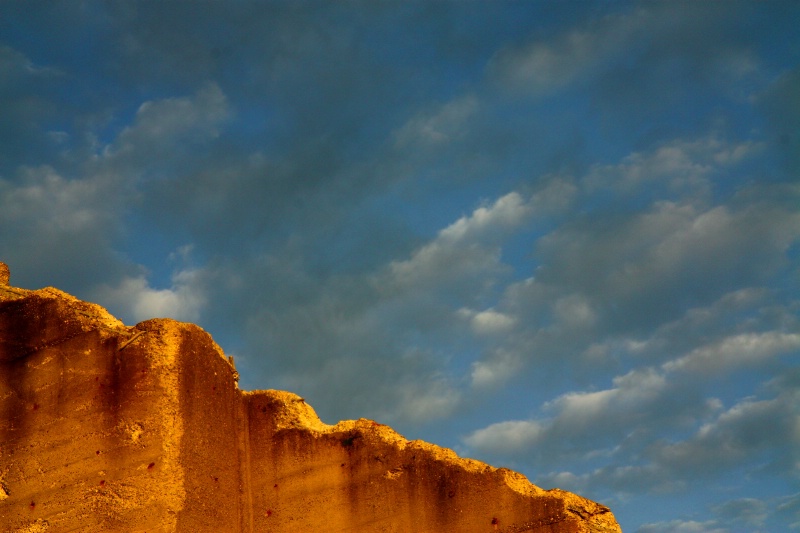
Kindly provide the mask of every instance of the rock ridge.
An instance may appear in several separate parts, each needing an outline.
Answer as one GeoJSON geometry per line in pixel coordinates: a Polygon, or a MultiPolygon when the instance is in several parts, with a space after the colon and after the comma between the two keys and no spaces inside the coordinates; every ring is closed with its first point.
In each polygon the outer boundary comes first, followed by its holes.
{"type": "Polygon", "coordinates": [[[514,471],[459,457],[454,451],[417,440],[409,441],[389,427],[364,418],[325,425],[304,399],[288,391],[240,391],[234,363],[201,327],[168,319],[150,319],[129,328],[97,304],[87,303],[52,287],[32,291],[10,286],[8,267],[0,262],[0,457],[0,530],[19,533],[83,531],[88,532],[346,532],[441,533],[502,532],[620,532],[609,508],[560,489],[542,490],[514,471]]]}

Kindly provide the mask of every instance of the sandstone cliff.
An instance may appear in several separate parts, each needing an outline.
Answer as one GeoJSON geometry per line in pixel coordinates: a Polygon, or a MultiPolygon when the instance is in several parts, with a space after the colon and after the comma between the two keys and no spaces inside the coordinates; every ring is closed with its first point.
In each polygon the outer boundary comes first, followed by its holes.
{"type": "Polygon", "coordinates": [[[565,491],[539,489],[520,474],[456,456],[455,452],[419,441],[409,441],[386,426],[364,419],[325,425],[302,398],[284,391],[239,391],[235,367],[206,332],[194,325],[156,318],[128,328],[100,307],[51,288],[32,291],[8,286],[7,268],[0,262],[0,530],[6,532],[293,532],[551,532],[620,532],[610,509],[565,491]]]}

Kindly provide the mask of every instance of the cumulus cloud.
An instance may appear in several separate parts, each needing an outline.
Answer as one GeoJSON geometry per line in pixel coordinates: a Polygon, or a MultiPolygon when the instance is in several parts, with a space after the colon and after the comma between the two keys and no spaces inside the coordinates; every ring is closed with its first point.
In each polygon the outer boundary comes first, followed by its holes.
{"type": "Polygon", "coordinates": [[[479,389],[497,387],[505,383],[524,367],[524,361],[516,351],[502,348],[494,349],[489,356],[472,363],[470,375],[472,386],[479,389]]]}
{"type": "Polygon", "coordinates": [[[571,330],[588,327],[594,324],[597,318],[595,311],[592,308],[591,304],[584,296],[577,294],[571,294],[560,298],[555,301],[554,308],[554,314],[558,321],[571,330]]]}
{"type": "Polygon", "coordinates": [[[409,259],[391,262],[386,280],[389,285],[401,289],[431,289],[464,282],[482,282],[499,273],[504,268],[500,260],[500,247],[502,240],[530,218],[533,212],[531,204],[516,192],[510,192],[490,205],[477,208],[468,216],[464,216],[440,231],[435,239],[416,250],[409,259]]]}
{"type": "Polygon", "coordinates": [[[514,326],[516,322],[515,318],[503,313],[498,312],[491,308],[479,312],[475,312],[465,308],[458,311],[460,315],[469,320],[472,330],[479,335],[491,335],[500,334],[508,331],[514,326]]]}
{"type": "Polygon", "coordinates": [[[439,238],[443,241],[455,243],[471,239],[479,240],[493,237],[498,234],[502,235],[506,231],[515,229],[521,224],[525,222],[532,213],[531,203],[525,201],[519,193],[512,192],[501,197],[489,206],[482,206],[473,211],[472,215],[461,217],[455,222],[439,232],[439,238]]]}
{"type": "Polygon", "coordinates": [[[182,321],[195,322],[199,320],[207,302],[203,281],[203,272],[199,270],[180,270],[173,274],[171,287],[159,289],[151,287],[145,276],[125,277],[114,286],[102,285],[94,289],[93,300],[104,303],[114,314],[127,321],[137,322],[152,318],[171,318],[182,321]]]}
{"type": "Polygon", "coordinates": [[[516,233],[524,231],[527,225],[534,217],[552,213],[569,205],[575,191],[572,185],[562,179],[553,179],[543,188],[527,198],[516,191],[505,194],[491,203],[477,208],[439,231],[434,239],[414,251],[408,259],[391,261],[386,278],[382,280],[388,287],[426,289],[441,288],[466,282],[475,283],[473,290],[488,282],[507,268],[501,261],[501,248],[505,241],[516,233]]]}
{"type": "Polygon", "coordinates": [[[196,94],[190,97],[177,97],[145,102],[139,106],[133,124],[125,128],[112,143],[103,150],[103,157],[111,161],[123,160],[128,165],[146,166],[152,163],[152,158],[157,157],[175,158],[175,150],[184,150],[193,144],[213,139],[219,135],[219,127],[230,115],[227,99],[217,84],[209,83],[198,90],[196,94]]]}
{"type": "MultiPolygon", "coordinates": [[[[798,213],[769,202],[747,202],[734,206],[707,206],[659,200],[641,211],[600,220],[593,217],[559,226],[537,240],[535,258],[539,264],[534,277],[508,284],[499,300],[485,316],[476,310],[462,310],[459,316],[468,318],[475,333],[502,325],[502,342],[483,352],[481,358],[472,364],[472,384],[496,385],[519,374],[519,370],[576,353],[585,354],[582,362],[596,369],[635,358],[639,360],[670,360],[668,370],[704,359],[708,364],[743,363],[749,357],[753,364],[792,349],[794,332],[780,333],[780,328],[793,328],[790,307],[776,307],[758,312],[754,307],[770,293],[759,286],[786,265],[786,250],[800,237],[798,213]],[[725,351],[718,358],[697,345],[696,336],[699,330],[715,332],[710,342],[725,351]],[[749,326],[724,345],[731,320],[742,320],[746,311],[749,326]],[[735,351],[732,343],[749,341],[752,349],[735,351]],[[605,338],[598,338],[597,331],[605,331],[605,338]]],[[[737,149],[712,143],[702,143],[722,152],[737,149]]]]}

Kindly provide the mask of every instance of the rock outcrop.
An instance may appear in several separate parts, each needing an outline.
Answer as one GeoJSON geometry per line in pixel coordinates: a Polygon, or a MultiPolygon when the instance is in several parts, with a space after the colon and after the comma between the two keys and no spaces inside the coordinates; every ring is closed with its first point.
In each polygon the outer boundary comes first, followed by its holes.
{"type": "Polygon", "coordinates": [[[385,425],[363,419],[326,426],[300,396],[280,391],[241,392],[233,363],[199,326],[155,318],[128,328],[102,308],[52,288],[31,291],[8,286],[7,269],[0,266],[0,364],[0,531],[24,533],[53,532],[346,532],[619,532],[619,527],[608,508],[568,492],[538,489],[520,474],[456,456],[455,452],[419,441],[409,441],[385,425]]]}

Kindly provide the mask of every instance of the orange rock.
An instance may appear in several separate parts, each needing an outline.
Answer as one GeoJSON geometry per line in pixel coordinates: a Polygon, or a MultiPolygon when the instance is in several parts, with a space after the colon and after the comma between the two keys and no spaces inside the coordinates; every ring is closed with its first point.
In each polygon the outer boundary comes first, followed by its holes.
{"type": "Polygon", "coordinates": [[[364,419],[325,425],[302,398],[286,391],[240,392],[234,366],[208,334],[195,325],[156,318],[128,328],[101,308],[51,288],[32,291],[0,285],[0,456],[0,530],[20,533],[72,531],[93,532],[383,532],[454,533],[487,532],[620,532],[610,509],[565,491],[538,489],[522,475],[458,456],[450,450],[419,441],[408,441],[389,427],[364,419]]]}

